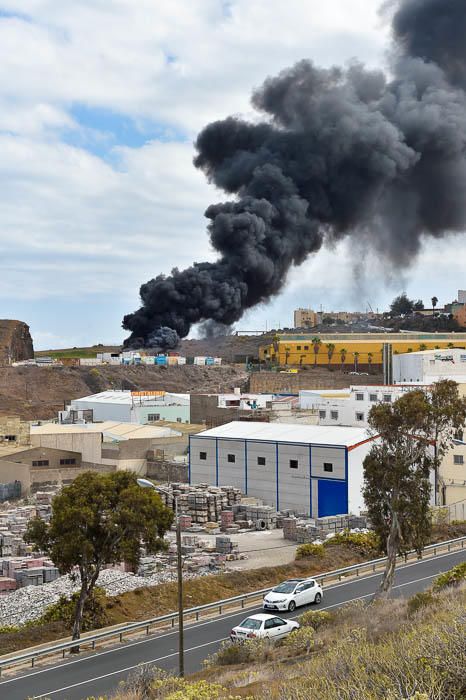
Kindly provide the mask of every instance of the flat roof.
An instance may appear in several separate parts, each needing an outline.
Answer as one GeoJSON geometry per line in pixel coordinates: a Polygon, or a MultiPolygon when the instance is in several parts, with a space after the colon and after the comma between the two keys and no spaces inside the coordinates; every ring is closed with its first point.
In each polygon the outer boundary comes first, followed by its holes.
{"type": "Polygon", "coordinates": [[[143,395],[133,396],[130,390],[108,390],[91,395],[74,399],[70,402],[72,405],[81,402],[130,405],[134,404],[139,405],[142,403],[152,403],[155,401],[164,401],[167,397],[186,401],[190,399],[190,394],[170,392],[164,392],[164,395],[159,396],[143,395]]]}
{"type": "Polygon", "coordinates": [[[205,438],[244,439],[257,441],[314,444],[319,445],[331,445],[352,447],[371,438],[366,428],[351,427],[272,423],[241,421],[234,421],[227,424],[204,431],[195,436],[205,438]]]}
{"type": "Polygon", "coordinates": [[[130,423],[109,421],[105,421],[100,423],[76,424],[57,424],[51,423],[38,426],[31,426],[31,436],[37,435],[84,434],[93,434],[100,433],[105,437],[124,440],[129,439],[172,437],[178,436],[181,434],[168,427],[145,425],[130,423]]]}

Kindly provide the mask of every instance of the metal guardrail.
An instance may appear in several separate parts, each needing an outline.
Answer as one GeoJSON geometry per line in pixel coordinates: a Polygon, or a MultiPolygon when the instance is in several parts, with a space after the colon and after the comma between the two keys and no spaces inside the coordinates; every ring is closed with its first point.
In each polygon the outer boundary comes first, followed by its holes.
{"type": "MultiPolygon", "coordinates": [[[[66,651],[78,647],[89,647],[95,649],[96,643],[114,638],[118,638],[123,643],[123,636],[143,630],[149,635],[151,629],[160,626],[175,628],[178,616],[178,611],[157,617],[114,627],[82,636],[79,640],[72,640],[41,648],[37,648],[14,656],[6,655],[0,658],[0,676],[4,669],[30,661],[33,668],[37,658],[59,654],[65,659],[66,651]]],[[[185,610],[184,617],[187,621],[198,622],[203,613],[210,613],[222,615],[226,608],[234,608],[245,609],[246,603],[262,597],[272,589],[269,587],[185,610]]],[[[322,585],[329,581],[337,582],[352,575],[359,577],[361,573],[373,573],[387,561],[386,557],[377,559],[350,566],[340,569],[312,576],[322,585]]],[[[427,546],[422,550],[422,555],[431,553],[434,557],[441,553],[466,549],[466,536],[427,546]]],[[[403,563],[419,558],[416,552],[412,551],[405,555],[399,556],[398,560],[403,563]]]]}

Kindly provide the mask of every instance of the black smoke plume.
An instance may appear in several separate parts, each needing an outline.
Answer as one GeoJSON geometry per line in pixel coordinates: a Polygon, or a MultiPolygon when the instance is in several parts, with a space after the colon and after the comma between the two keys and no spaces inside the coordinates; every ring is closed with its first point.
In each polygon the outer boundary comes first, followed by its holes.
{"type": "Polygon", "coordinates": [[[290,266],[299,265],[312,253],[318,251],[324,241],[336,241],[348,235],[359,239],[393,266],[407,266],[419,250],[425,236],[437,237],[466,228],[466,0],[399,0],[394,3],[390,79],[381,71],[368,71],[360,63],[344,68],[320,69],[305,59],[276,77],[270,78],[252,95],[253,106],[264,114],[264,122],[254,124],[232,117],[208,125],[197,138],[195,163],[216,186],[235,198],[224,203],[210,206],[206,211],[210,239],[220,258],[214,263],[196,263],[182,272],[175,268],[170,276],[161,275],[141,286],[142,308],[124,318],[123,327],[132,332],[127,342],[151,344],[154,333],[161,344],[166,326],[184,338],[193,324],[208,320],[228,326],[239,320],[246,310],[269,299],[283,288],[290,266]]]}

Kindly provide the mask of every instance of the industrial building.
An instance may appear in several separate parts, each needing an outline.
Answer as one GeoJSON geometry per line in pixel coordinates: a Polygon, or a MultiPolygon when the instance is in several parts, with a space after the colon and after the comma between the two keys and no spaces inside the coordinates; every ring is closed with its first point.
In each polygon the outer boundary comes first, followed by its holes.
{"type": "Polygon", "coordinates": [[[158,454],[166,456],[180,454],[187,448],[188,436],[169,427],[141,425],[108,421],[101,423],[65,425],[50,423],[31,427],[31,442],[33,446],[45,447],[76,452],[82,456],[82,466],[94,468],[97,466],[108,467],[118,470],[129,470],[143,475],[147,473],[148,460],[158,454]]]}
{"type": "Polygon", "coordinates": [[[363,369],[370,372],[373,367],[381,368],[383,361],[383,346],[388,343],[392,346],[393,354],[412,353],[421,350],[433,350],[452,347],[466,349],[466,333],[348,333],[319,334],[320,343],[314,343],[312,334],[279,335],[270,343],[259,348],[259,357],[261,361],[282,366],[291,365],[326,365],[332,367],[340,367],[347,371],[363,369]]]}
{"type": "Polygon", "coordinates": [[[407,383],[418,384],[429,384],[444,379],[450,379],[460,383],[466,383],[466,350],[450,348],[442,350],[430,350],[394,355],[392,360],[393,380],[395,384],[407,383]]]}
{"type": "Polygon", "coordinates": [[[112,421],[141,424],[149,424],[161,420],[183,423],[190,423],[190,394],[178,394],[161,391],[130,391],[109,390],[71,401],[65,411],[59,411],[59,422],[64,424],[71,423],[80,423],[98,421],[112,421]]]}
{"type": "Polygon", "coordinates": [[[364,507],[361,491],[362,485],[363,460],[370,449],[372,439],[364,429],[307,425],[277,424],[235,421],[190,437],[190,450],[189,473],[190,483],[206,483],[219,486],[230,485],[241,489],[244,493],[261,499],[278,510],[291,510],[316,517],[348,513],[359,514],[364,507]]]}

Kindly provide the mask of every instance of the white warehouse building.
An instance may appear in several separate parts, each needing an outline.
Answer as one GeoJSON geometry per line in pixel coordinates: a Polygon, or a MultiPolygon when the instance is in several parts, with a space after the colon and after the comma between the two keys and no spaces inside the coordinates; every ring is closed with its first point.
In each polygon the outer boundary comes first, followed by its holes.
{"type": "Polygon", "coordinates": [[[362,492],[364,458],[370,450],[372,439],[364,428],[351,428],[236,421],[190,436],[189,483],[206,483],[219,486],[231,485],[241,489],[244,493],[261,499],[278,510],[291,510],[316,517],[348,513],[359,514],[364,508],[362,492]]]}
{"type": "Polygon", "coordinates": [[[393,380],[395,384],[405,383],[428,384],[445,379],[453,380],[459,383],[466,383],[466,349],[451,348],[453,349],[430,350],[393,355],[392,365],[393,371],[393,380]]]}
{"type": "Polygon", "coordinates": [[[87,416],[91,416],[90,421],[112,421],[143,424],[149,424],[161,420],[183,423],[189,423],[190,417],[190,394],[178,394],[161,391],[148,391],[108,390],[99,393],[78,399],[72,400],[66,410],[59,412],[59,423],[88,422],[87,416]],[[92,411],[92,414],[86,412],[92,411]]]}

